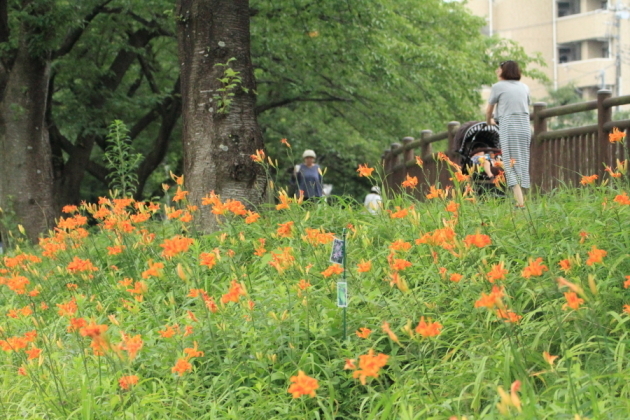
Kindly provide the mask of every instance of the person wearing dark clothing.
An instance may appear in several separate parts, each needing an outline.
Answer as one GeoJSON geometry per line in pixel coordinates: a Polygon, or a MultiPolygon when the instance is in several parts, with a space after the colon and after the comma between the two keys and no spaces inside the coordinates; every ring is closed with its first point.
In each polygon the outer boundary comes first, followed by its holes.
{"type": "Polygon", "coordinates": [[[296,166],[294,172],[295,180],[296,180],[299,191],[303,191],[304,198],[307,199],[323,196],[321,167],[315,163],[316,155],[313,150],[306,150],[303,154],[304,163],[296,166]]]}

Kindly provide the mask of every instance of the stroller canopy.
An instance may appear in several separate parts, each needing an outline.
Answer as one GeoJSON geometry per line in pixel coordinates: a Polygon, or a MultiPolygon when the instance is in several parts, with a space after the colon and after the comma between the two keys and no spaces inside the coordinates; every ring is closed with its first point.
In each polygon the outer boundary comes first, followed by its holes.
{"type": "Polygon", "coordinates": [[[472,151],[479,148],[485,148],[500,149],[499,136],[499,132],[497,126],[488,126],[485,122],[473,121],[462,125],[457,132],[454,139],[458,153],[464,157],[469,157],[472,151]]]}

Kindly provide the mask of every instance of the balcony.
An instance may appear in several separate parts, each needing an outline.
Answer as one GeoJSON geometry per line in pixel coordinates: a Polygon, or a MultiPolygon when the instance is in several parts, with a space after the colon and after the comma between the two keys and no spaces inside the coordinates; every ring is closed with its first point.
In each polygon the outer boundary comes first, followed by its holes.
{"type": "Polygon", "coordinates": [[[586,60],[574,61],[558,65],[558,83],[561,87],[567,84],[574,84],[577,88],[593,86],[598,86],[602,84],[602,71],[604,75],[604,83],[607,85],[615,84],[615,60],[612,58],[598,58],[586,60]]]}
{"type": "Polygon", "coordinates": [[[610,38],[613,32],[614,12],[605,10],[597,10],[592,12],[586,13],[575,14],[557,19],[557,43],[564,44],[589,39],[606,39],[610,38]]]}

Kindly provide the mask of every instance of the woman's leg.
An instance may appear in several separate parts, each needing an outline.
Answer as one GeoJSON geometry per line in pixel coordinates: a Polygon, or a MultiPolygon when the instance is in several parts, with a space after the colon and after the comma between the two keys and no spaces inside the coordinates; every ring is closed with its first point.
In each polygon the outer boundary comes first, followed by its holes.
{"type": "Polygon", "coordinates": [[[517,204],[517,206],[521,207],[524,206],[524,198],[522,189],[520,185],[516,185],[512,187],[512,188],[515,200],[516,200],[517,204]]]}

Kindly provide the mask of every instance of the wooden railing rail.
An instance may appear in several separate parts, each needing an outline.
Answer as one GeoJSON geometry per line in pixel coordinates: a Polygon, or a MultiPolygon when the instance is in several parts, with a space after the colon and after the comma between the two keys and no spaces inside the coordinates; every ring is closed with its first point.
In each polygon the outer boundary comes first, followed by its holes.
{"type": "MultiPolygon", "coordinates": [[[[610,90],[599,90],[596,100],[550,108],[543,102],[533,103],[533,111],[530,117],[533,125],[530,170],[533,185],[544,191],[548,191],[562,184],[578,184],[582,175],[598,174],[601,178],[604,174],[604,165],[613,166],[617,159],[625,160],[625,152],[622,146],[608,142],[608,135],[615,127],[621,130],[630,130],[630,120],[612,121],[612,108],[630,104],[630,95],[613,97],[610,90]],[[597,124],[549,131],[547,121],[550,118],[574,114],[589,111],[597,111],[597,124]]],[[[446,131],[435,133],[429,130],[423,130],[419,138],[405,137],[401,143],[392,143],[382,156],[388,187],[399,188],[400,184],[407,174],[424,178],[425,184],[434,182],[449,183],[448,175],[444,169],[440,169],[433,158],[432,143],[443,140],[449,140],[446,153],[453,162],[459,163],[454,137],[460,125],[457,121],[448,122],[446,131]],[[416,154],[425,162],[424,168],[420,171],[416,164],[416,154]]],[[[415,194],[422,194],[420,189],[415,194]]]]}

